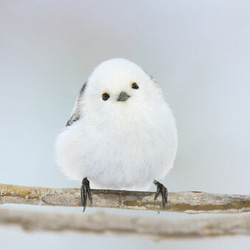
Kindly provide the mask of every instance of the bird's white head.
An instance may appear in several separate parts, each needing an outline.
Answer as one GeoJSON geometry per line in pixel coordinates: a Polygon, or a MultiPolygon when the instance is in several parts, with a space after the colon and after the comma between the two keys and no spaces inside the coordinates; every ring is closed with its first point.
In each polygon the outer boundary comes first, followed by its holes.
{"type": "Polygon", "coordinates": [[[110,122],[123,120],[129,122],[134,122],[143,117],[146,117],[163,103],[165,103],[162,92],[158,85],[151,76],[146,73],[141,67],[125,59],[115,58],[101,63],[93,72],[89,78],[84,93],[82,100],[83,113],[96,122],[100,121],[101,116],[103,122],[110,122]]]}

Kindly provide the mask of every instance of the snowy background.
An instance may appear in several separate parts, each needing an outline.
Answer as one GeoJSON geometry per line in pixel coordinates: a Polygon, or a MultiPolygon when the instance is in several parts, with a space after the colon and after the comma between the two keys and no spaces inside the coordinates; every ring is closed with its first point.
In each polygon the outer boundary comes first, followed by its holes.
{"type": "MultiPolygon", "coordinates": [[[[0,183],[57,187],[79,187],[80,183],[68,180],[59,170],[55,163],[54,148],[55,138],[68,119],[78,91],[96,65],[104,60],[115,57],[123,57],[135,62],[156,78],[163,88],[166,98],[176,117],[179,134],[179,148],[175,166],[167,176],[164,182],[170,191],[197,190],[216,193],[250,194],[250,111],[250,1],[211,0],[205,1],[157,1],[133,0],[119,1],[112,0],[98,1],[35,1],[0,1],[0,113],[1,117],[0,132],[0,183]]],[[[65,233],[28,233],[16,228],[6,228],[0,226],[0,250],[19,249],[62,249],[121,249],[222,249],[246,248],[250,246],[250,238],[245,237],[227,238],[217,238],[202,240],[174,240],[155,242],[145,239],[136,239],[65,233]]],[[[4,208],[81,213],[81,208],[53,208],[10,205],[4,205],[4,208]]],[[[171,218],[191,218],[182,214],[143,212],[143,216],[171,218]]],[[[140,216],[140,212],[108,210],[105,212],[140,216]]],[[[87,209],[87,213],[95,212],[99,209],[87,209]]]]}

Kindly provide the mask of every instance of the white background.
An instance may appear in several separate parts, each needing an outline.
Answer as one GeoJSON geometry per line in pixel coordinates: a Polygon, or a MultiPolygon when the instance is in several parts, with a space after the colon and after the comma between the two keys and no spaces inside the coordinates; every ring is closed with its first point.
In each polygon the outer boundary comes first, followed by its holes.
{"type": "MultiPolygon", "coordinates": [[[[77,94],[82,85],[96,65],[104,60],[115,57],[123,57],[135,62],[156,78],[163,88],[166,98],[176,117],[179,134],[179,148],[175,166],[167,176],[164,182],[170,191],[195,190],[217,193],[249,194],[250,186],[250,111],[250,1],[175,1],[147,1],[143,0],[109,1],[30,1],[0,1],[0,173],[0,183],[56,187],[79,187],[80,183],[68,180],[55,165],[54,148],[55,138],[67,121],[77,94]]],[[[15,228],[4,229],[3,225],[0,229],[0,249],[61,249],[141,249],[222,249],[246,248],[250,246],[250,238],[245,237],[208,239],[204,240],[174,240],[155,242],[145,239],[136,239],[82,235],[70,233],[27,233],[15,228]]],[[[62,208],[30,207],[5,205],[0,208],[25,209],[81,213],[81,208],[62,208]]],[[[175,218],[191,216],[169,213],[159,214],[148,212],[142,216],[175,218]]],[[[140,213],[108,210],[107,212],[140,216],[140,213]]],[[[87,213],[91,213],[99,209],[87,209],[87,213]]]]}

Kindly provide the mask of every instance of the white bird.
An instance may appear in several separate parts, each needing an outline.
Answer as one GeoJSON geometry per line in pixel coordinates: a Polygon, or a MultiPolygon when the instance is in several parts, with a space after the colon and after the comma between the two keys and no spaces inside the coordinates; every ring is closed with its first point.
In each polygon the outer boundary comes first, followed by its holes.
{"type": "Polygon", "coordinates": [[[108,189],[145,190],[149,188],[153,180],[157,187],[156,198],[161,192],[164,210],[167,199],[167,189],[155,179],[163,179],[168,172],[173,166],[177,149],[177,131],[174,117],[170,108],[164,99],[162,90],[157,82],[139,66],[125,59],[116,58],[103,62],[95,69],[81,89],[74,106],[71,116],[62,132],[58,137],[56,145],[57,162],[67,176],[75,180],[82,180],[81,192],[82,204],[85,210],[87,198],[92,202],[89,180],[94,187],[108,189]]]}

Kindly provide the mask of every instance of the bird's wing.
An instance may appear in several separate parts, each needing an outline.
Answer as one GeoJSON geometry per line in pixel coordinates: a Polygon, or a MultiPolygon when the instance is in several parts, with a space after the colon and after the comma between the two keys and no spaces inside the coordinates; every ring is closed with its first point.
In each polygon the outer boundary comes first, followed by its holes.
{"type": "Polygon", "coordinates": [[[73,123],[77,121],[82,117],[80,105],[80,102],[83,96],[84,91],[87,84],[87,82],[85,82],[81,89],[80,90],[80,91],[75,102],[71,115],[70,119],[67,121],[66,126],[67,128],[67,126],[71,126],[73,123]]]}

